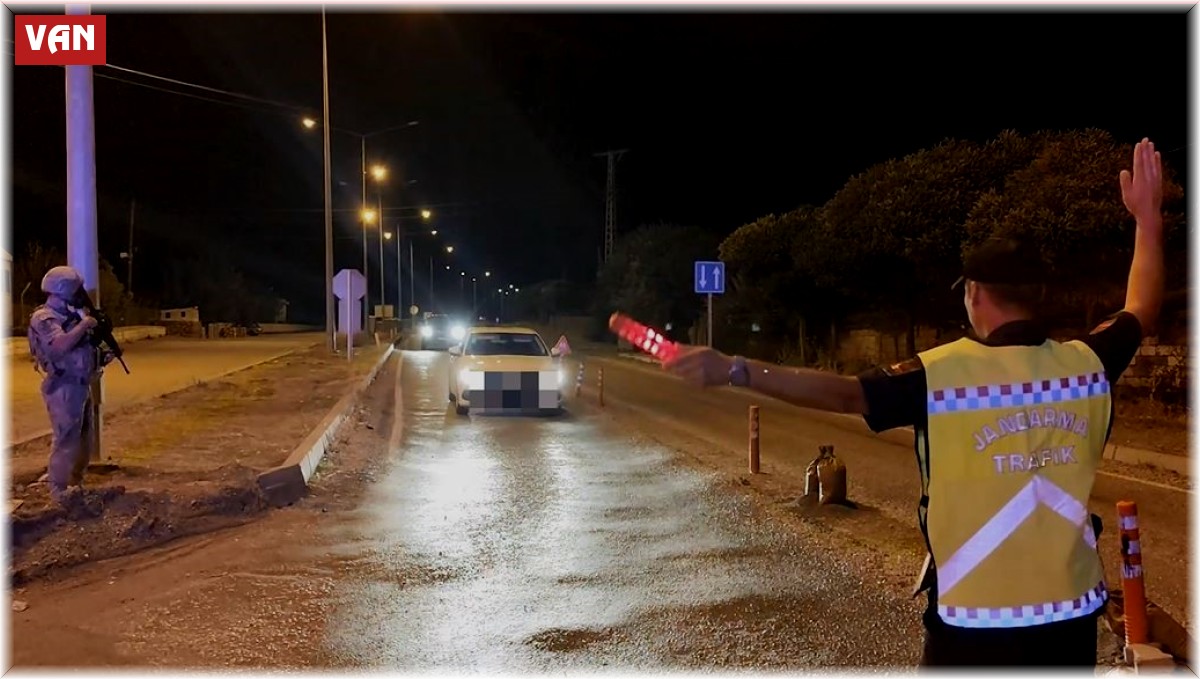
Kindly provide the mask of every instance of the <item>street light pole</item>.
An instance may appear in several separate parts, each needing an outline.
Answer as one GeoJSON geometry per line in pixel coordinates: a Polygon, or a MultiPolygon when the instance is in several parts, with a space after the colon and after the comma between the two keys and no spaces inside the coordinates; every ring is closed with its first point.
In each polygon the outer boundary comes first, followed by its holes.
{"type": "Polygon", "coordinates": [[[415,267],[414,260],[413,241],[409,238],[410,264],[410,294],[411,304],[415,306],[416,304],[415,289],[415,267]]]}
{"type": "Polygon", "coordinates": [[[379,276],[380,280],[380,305],[386,305],[385,292],[385,283],[386,273],[384,260],[383,235],[383,212],[382,207],[381,188],[378,184],[382,180],[377,180],[377,211],[379,219],[379,246],[380,268],[379,276]]]}
{"type": "MultiPolygon", "coordinates": [[[[332,209],[330,124],[329,85],[326,20],[326,9],[322,5],[322,35],[323,119],[325,123],[323,127],[324,185],[325,217],[325,275],[326,321],[329,349],[331,353],[336,353],[336,325],[333,283],[333,228],[332,209]]],[[[346,300],[344,304],[348,305],[351,300],[346,300]]]]}
{"type": "Polygon", "coordinates": [[[400,319],[404,318],[402,300],[402,268],[401,245],[401,235],[400,226],[398,222],[396,237],[397,275],[396,279],[397,287],[397,301],[396,318],[400,319]]]}
{"type": "Polygon", "coordinates": [[[132,299],[133,294],[132,281],[134,253],[134,230],[136,207],[136,198],[131,199],[128,243],[127,272],[127,277],[126,290],[132,299]]]}
{"type": "Polygon", "coordinates": [[[363,301],[364,313],[363,318],[365,322],[370,315],[369,290],[370,290],[369,281],[366,201],[367,174],[365,145],[366,135],[360,135],[361,186],[362,197],[360,207],[360,213],[362,221],[362,252],[363,260],[362,264],[364,280],[364,296],[363,301]]]}

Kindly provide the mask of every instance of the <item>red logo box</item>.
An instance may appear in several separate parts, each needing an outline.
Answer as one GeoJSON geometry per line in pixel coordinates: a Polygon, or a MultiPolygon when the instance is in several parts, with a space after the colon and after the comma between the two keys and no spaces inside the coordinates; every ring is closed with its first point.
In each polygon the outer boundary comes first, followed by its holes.
{"type": "Polygon", "coordinates": [[[58,66],[79,65],[102,65],[106,63],[106,15],[16,15],[14,19],[15,65],[54,65],[58,66]]]}

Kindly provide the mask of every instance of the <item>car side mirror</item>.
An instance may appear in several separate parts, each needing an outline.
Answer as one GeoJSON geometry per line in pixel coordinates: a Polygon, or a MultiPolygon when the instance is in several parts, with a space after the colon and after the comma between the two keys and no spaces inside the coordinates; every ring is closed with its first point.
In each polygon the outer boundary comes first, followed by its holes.
{"type": "Polygon", "coordinates": [[[448,351],[450,355],[455,356],[461,356],[462,352],[461,346],[458,345],[450,347],[448,351]]]}
{"type": "Polygon", "coordinates": [[[556,358],[561,357],[561,353],[559,349],[555,348],[552,348],[550,352],[551,356],[556,358]]]}

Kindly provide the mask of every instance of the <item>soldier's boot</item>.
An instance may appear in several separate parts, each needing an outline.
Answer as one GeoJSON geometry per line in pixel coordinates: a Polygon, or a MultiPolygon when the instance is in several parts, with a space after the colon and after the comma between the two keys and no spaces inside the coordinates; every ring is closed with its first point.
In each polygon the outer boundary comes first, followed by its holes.
{"type": "Polygon", "coordinates": [[[57,486],[52,486],[50,490],[50,495],[53,500],[62,507],[69,510],[79,503],[83,495],[82,487],[78,486],[69,486],[65,488],[57,486]]]}

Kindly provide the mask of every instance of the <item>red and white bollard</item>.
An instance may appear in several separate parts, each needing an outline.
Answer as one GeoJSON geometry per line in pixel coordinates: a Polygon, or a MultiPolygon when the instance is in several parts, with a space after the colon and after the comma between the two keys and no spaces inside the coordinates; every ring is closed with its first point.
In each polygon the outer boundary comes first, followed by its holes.
{"type": "Polygon", "coordinates": [[[1140,538],[1136,503],[1131,501],[1119,501],[1117,506],[1120,534],[1122,561],[1122,583],[1124,603],[1125,637],[1126,645],[1148,643],[1147,603],[1146,599],[1142,563],[1140,538]]]}
{"type": "Polygon", "coordinates": [[[1174,671],[1176,665],[1175,658],[1161,649],[1158,644],[1152,645],[1150,624],[1142,564],[1142,553],[1136,503],[1131,501],[1117,502],[1122,560],[1122,582],[1124,602],[1125,663],[1134,667],[1135,674],[1165,673],[1174,671]]]}

